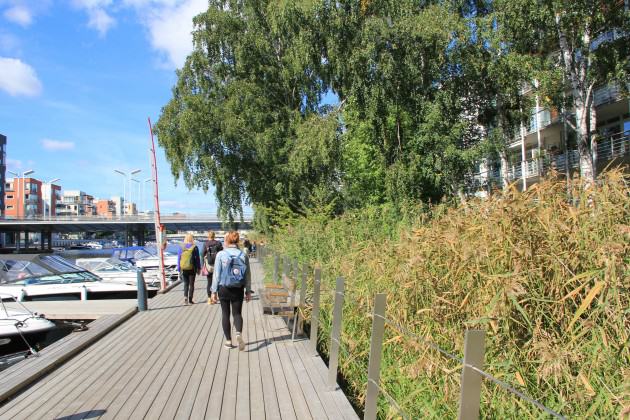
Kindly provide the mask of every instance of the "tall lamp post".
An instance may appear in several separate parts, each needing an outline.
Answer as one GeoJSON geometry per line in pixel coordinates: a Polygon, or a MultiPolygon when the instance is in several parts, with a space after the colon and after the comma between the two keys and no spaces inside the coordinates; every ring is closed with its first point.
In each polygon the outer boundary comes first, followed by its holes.
{"type": "MultiPolygon", "coordinates": [[[[54,191],[52,187],[53,183],[57,182],[61,180],[60,178],[56,178],[47,182],[48,185],[50,189],[50,197],[49,210],[49,214],[48,215],[50,220],[52,217],[52,208],[54,191]]],[[[45,213],[44,211],[44,215],[45,217],[45,213]]]]}
{"type": "Polygon", "coordinates": [[[146,214],[146,194],[145,187],[146,183],[152,182],[153,180],[152,178],[149,178],[145,179],[142,185],[142,206],[146,214]]]}
{"type": "Polygon", "coordinates": [[[121,206],[120,215],[123,216],[125,212],[124,207],[124,202],[126,199],[126,193],[127,175],[126,173],[120,170],[116,169],[113,171],[123,176],[123,195],[121,199],[121,206]]]}
{"type": "MultiPolygon", "coordinates": [[[[131,181],[135,182],[138,186],[138,193],[140,196],[140,190],[139,192],[141,184],[140,181],[134,178],[131,178],[131,181]]],[[[138,210],[138,207],[136,207],[136,210],[138,210]]],[[[130,200],[131,202],[131,198],[130,196],[130,200]]]]}
{"type": "MultiPolygon", "coordinates": [[[[130,172],[129,189],[129,200],[131,204],[133,201],[132,193],[133,193],[131,186],[131,181],[134,180],[132,177],[137,174],[141,172],[141,169],[135,169],[130,172]]],[[[135,180],[135,181],[139,183],[139,181],[135,180]]]]}

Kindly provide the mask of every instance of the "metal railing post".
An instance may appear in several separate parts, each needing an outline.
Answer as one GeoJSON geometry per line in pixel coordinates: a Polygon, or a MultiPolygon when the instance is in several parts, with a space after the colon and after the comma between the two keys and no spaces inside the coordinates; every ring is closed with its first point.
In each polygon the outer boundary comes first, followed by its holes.
{"type": "Polygon", "coordinates": [[[300,296],[298,305],[297,309],[296,318],[294,322],[292,333],[292,341],[294,341],[296,334],[303,334],[303,317],[300,312],[303,308],[305,303],[306,285],[308,265],[305,263],[303,266],[301,274],[300,292],[300,296]]]}
{"type": "Polygon", "coordinates": [[[331,390],[336,388],[339,355],[341,340],[341,331],[343,311],[344,295],[344,280],[342,277],[338,277],[336,281],[335,297],[334,302],[332,326],[329,364],[328,381],[328,385],[331,390]]]}
{"type": "Polygon", "coordinates": [[[292,328],[294,327],[296,318],[295,301],[295,296],[297,288],[297,283],[299,275],[299,271],[298,262],[295,258],[293,266],[293,270],[289,279],[290,292],[291,296],[289,304],[290,304],[291,319],[293,323],[292,328]]]}
{"type": "Polygon", "coordinates": [[[321,284],[321,268],[315,268],[314,273],[314,282],[313,305],[312,313],[311,317],[310,336],[310,343],[311,349],[314,355],[317,355],[318,331],[319,320],[320,306],[321,284]]]}
{"type": "Polygon", "coordinates": [[[274,284],[278,284],[279,270],[279,256],[276,251],[276,253],[274,253],[274,259],[273,276],[273,280],[274,284]]]}
{"type": "Polygon", "coordinates": [[[379,393],[380,375],[380,370],[385,323],[386,301],[386,294],[376,294],[373,312],[373,318],[369,358],[367,390],[365,404],[364,420],[375,420],[377,416],[377,402],[379,393]]]}
{"type": "Polygon", "coordinates": [[[467,366],[473,366],[479,369],[483,369],[484,358],[485,354],[485,331],[481,330],[467,330],[465,335],[464,352],[464,365],[462,369],[461,385],[458,420],[477,420],[479,416],[481,392],[482,376],[467,366]]]}

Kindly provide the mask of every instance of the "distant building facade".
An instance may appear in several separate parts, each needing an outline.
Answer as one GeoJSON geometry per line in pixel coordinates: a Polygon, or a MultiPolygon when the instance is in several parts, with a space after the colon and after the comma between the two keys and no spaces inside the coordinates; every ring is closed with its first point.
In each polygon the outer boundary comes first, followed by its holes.
{"type": "Polygon", "coordinates": [[[15,177],[11,180],[4,183],[5,190],[4,198],[5,206],[5,217],[22,218],[34,217],[42,214],[43,207],[42,196],[42,182],[34,178],[25,178],[15,177]]]}
{"type": "Polygon", "coordinates": [[[76,190],[69,190],[64,192],[61,198],[61,202],[57,204],[57,216],[91,216],[95,214],[96,210],[94,204],[94,197],[82,191],[76,190]]]}
{"type": "Polygon", "coordinates": [[[55,184],[49,183],[42,183],[42,201],[43,205],[42,210],[42,216],[56,216],[57,212],[57,206],[60,201],[61,203],[61,186],[55,184]]]}
{"type": "Polygon", "coordinates": [[[116,214],[116,204],[113,200],[103,199],[99,199],[95,201],[96,215],[100,217],[113,218],[116,214]]]}
{"type": "Polygon", "coordinates": [[[0,217],[5,216],[5,194],[6,172],[6,148],[7,140],[6,136],[0,134],[0,217]]]}

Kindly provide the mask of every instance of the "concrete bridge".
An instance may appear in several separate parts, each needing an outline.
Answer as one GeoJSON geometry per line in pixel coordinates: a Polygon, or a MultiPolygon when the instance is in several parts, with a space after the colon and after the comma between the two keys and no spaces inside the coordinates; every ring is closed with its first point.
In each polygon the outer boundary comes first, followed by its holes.
{"type": "MultiPolygon", "coordinates": [[[[88,232],[92,233],[107,232],[125,232],[128,238],[136,237],[139,243],[143,243],[145,235],[154,231],[154,220],[153,215],[138,215],[112,218],[93,216],[66,216],[19,219],[0,219],[0,233],[8,233],[15,234],[19,238],[30,233],[40,233],[42,239],[40,243],[42,250],[45,246],[44,241],[50,249],[52,247],[52,233],[75,233],[88,232]]],[[[222,230],[226,228],[225,222],[214,215],[194,215],[178,214],[161,217],[161,222],[167,230],[178,231],[222,230]]],[[[252,215],[245,215],[244,220],[234,223],[233,229],[251,229],[252,215]]],[[[21,239],[17,239],[15,243],[19,243],[21,239]]]]}

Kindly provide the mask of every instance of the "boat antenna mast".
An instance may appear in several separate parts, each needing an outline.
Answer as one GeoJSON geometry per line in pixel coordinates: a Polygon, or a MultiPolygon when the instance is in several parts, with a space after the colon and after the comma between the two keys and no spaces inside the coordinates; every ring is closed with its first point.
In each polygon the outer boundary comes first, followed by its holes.
{"type": "Polygon", "coordinates": [[[154,218],[155,228],[156,246],[159,257],[159,271],[161,279],[161,287],[163,291],[166,287],[166,277],[164,265],[164,241],[160,215],[159,200],[158,175],[155,146],[153,132],[150,117],[148,117],[149,130],[150,134],[150,154],[152,174],[152,180],[154,196],[154,218]]]}

